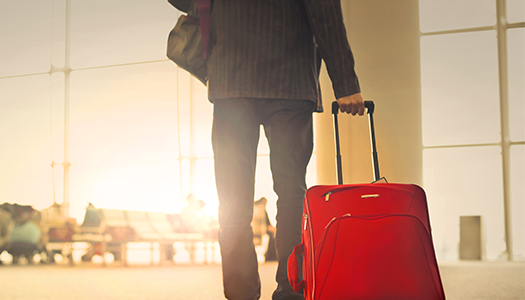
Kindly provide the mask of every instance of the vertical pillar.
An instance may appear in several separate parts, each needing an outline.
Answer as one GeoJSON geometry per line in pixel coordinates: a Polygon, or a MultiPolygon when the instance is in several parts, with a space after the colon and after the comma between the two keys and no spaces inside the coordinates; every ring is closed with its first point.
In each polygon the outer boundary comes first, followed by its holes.
{"type": "Polygon", "coordinates": [[[64,159],[62,164],[64,169],[63,201],[61,211],[62,215],[68,217],[69,213],[70,202],[69,195],[70,197],[69,189],[70,185],[69,178],[70,177],[69,173],[71,164],[69,160],[70,147],[70,76],[71,72],[70,59],[71,13],[71,0],[66,0],[66,13],[65,20],[66,18],[65,39],[65,63],[64,67],[65,85],[64,114],[64,159]]]}
{"type": "MultiPolygon", "coordinates": [[[[419,9],[417,0],[382,1],[378,0],[360,1],[342,1],[344,18],[348,36],[356,61],[356,68],[364,98],[368,100],[374,100],[376,104],[375,119],[378,152],[381,175],[386,177],[390,182],[397,182],[422,184],[422,144],[421,111],[420,54],[419,9]]],[[[342,114],[339,119],[341,140],[344,183],[372,182],[373,178],[368,121],[367,117],[353,117],[342,114]]],[[[319,184],[336,184],[334,143],[330,105],[334,98],[330,80],[324,69],[320,78],[325,113],[315,115],[317,171],[319,184]]]]}
{"type": "Polygon", "coordinates": [[[503,196],[505,231],[506,254],[508,260],[513,260],[512,220],[510,181],[510,139],[509,126],[508,103],[508,70],[507,47],[507,39],[506,0],[497,0],[497,24],[496,22],[498,58],[500,109],[502,160],[503,196]]]}

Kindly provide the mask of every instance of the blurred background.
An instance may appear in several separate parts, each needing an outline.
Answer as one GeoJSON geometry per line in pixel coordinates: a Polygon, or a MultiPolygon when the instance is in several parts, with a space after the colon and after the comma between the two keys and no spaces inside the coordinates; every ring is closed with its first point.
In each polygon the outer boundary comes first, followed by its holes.
{"type": "MultiPolygon", "coordinates": [[[[162,212],[168,215],[179,214],[188,206],[187,197],[192,195],[203,201],[202,213],[210,219],[216,218],[218,205],[215,188],[211,142],[212,104],[208,103],[206,87],[166,58],[166,40],[180,13],[164,0],[26,0],[5,2],[0,11],[0,202],[28,206],[40,212],[54,208],[57,216],[75,228],[84,222],[89,202],[96,208],[132,211],[162,212]]],[[[469,235],[476,236],[479,260],[525,260],[525,0],[446,0],[358,1],[342,0],[345,22],[364,96],[377,102],[376,125],[381,172],[390,181],[422,185],[427,192],[436,251],[439,261],[460,260],[461,249],[469,235]]],[[[330,81],[324,68],[321,77],[325,113],[314,115],[316,143],[307,178],[307,186],[336,183],[332,124],[329,106],[333,98],[330,81]]],[[[371,182],[372,178],[366,117],[341,120],[345,183],[371,182]]],[[[266,140],[262,132],[259,146],[255,198],[266,197],[268,214],[274,226],[276,196],[273,191],[266,140]]]]}

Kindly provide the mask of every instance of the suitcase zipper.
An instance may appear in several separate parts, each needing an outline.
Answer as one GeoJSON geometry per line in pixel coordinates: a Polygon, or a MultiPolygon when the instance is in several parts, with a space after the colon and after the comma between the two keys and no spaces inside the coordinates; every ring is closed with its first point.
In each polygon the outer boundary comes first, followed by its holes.
{"type": "MultiPolygon", "coordinates": [[[[339,188],[335,189],[331,191],[328,191],[320,196],[324,197],[326,202],[330,200],[330,196],[334,194],[354,189],[362,188],[358,186],[345,186],[347,187],[339,188]]],[[[406,193],[413,195],[413,193],[402,189],[390,186],[386,189],[394,190],[406,193]]],[[[361,196],[363,199],[368,198],[372,198],[372,197],[377,195],[378,198],[380,194],[373,194],[367,195],[369,194],[365,194],[361,196]]]]}
{"type": "Polygon", "coordinates": [[[359,215],[353,216],[349,213],[346,214],[339,217],[335,217],[327,224],[319,242],[318,242],[315,255],[312,255],[312,260],[317,264],[320,258],[320,254],[324,246],[327,233],[329,228],[335,223],[344,219],[349,218],[353,218],[367,220],[374,220],[392,217],[410,217],[417,220],[422,223],[417,217],[411,215],[405,214],[394,214],[372,215],[359,215]],[[318,258],[316,262],[313,258],[314,256],[318,258]]]}
{"type": "Polygon", "coordinates": [[[329,223],[325,226],[325,230],[335,221],[339,219],[341,219],[346,217],[350,217],[353,216],[349,213],[347,213],[339,217],[335,217],[331,219],[329,223]]]}
{"type": "MultiPolygon", "coordinates": [[[[364,194],[366,195],[361,195],[361,199],[376,198],[380,197],[380,194],[364,194]]],[[[330,200],[330,196],[334,193],[334,191],[330,191],[325,194],[324,193],[325,201],[326,202],[328,202],[330,200]]]]}
{"type": "Polygon", "coordinates": [[[362,200],[363,199],[373,198],[377,198],[381,195],[379,194],[370,194],[366,195],[361,195],[362,200]]]}
{"type": "Polygon", "coordinates": [[[304,214],[304,229],[306,232],[307,225],[308,215],[306,214],[304,214]]]}
{"type": "MultiPolygon", "coordinates": [[[[314,278],[315,278],[314,274],[315,274],[316,267],[315,263],[314,254],[312,253],[306,253],[306,259],[310,260],[311,267],[310,270],[306,270],[305,279],[311,281],[311,291],[307,291],[310,292],[312,296],[313,295],[315,294],[316,284],[314,278]]],[[[308,229],[310,238],[308,240],[310,252],[314,252],[313,237],[313,232],[311,228],[308,229]]],[[[305,217],[306,215],[305,222],[305,232],[307,229],[306,227],[307,223],[307,216],[309,215],[310,211],[310,207],[308,202],[307,200],[307,205],[305,206],[306,212],[305,217]]],[[[307,287],[306,285],[304,291],[306,293],[307,293],[306,289],[307,287]]],[[[308,199],[308,193],[305,198],[308,199]]]]}
{"type": "Polygon", "coordinates": [[[330,198],[330,196],[331,196],[333,192],[331,191],[327,192],[324,196],[325,198],[325,202],[328,202],[330,198]]]}

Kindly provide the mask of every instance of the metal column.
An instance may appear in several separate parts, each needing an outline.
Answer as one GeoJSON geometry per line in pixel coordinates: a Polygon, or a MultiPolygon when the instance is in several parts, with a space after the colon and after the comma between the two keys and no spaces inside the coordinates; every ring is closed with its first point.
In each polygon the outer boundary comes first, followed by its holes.
{"type": "Polygon", "coordinates": [[[505,236],[507,259],[513,260],[512,220],[510,181],[510,138],[509,127],[508,104],[508,69],[507,46],[507,19],[506,0],[496,0],[496,11],[497,21],[496,25],[497,35],[498,62],[499,80],[500,111],[501,133],[501,146],[503,190],[504,217],[505,227],[505,236]]]}

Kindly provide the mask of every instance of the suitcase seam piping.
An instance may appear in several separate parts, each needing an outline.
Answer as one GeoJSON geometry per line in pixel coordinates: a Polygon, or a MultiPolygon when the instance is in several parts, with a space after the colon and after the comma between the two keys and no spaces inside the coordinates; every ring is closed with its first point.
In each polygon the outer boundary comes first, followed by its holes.
{"type": "MultiPolygon", "coordinates": [[[[414,223],[416,219],[417,220],[423,228],[426,234],[425,235],[426,237],[429,241],[432,246],[432,251],[433,249],[433,242],[431,237],[427,231],[422,221],[418,218],[414,216],[412,216],[412,220],[413,224],[416,229],[416,233],[418,234],[421,245],[423,248],[425,250],[425,245],[422,240],[421,234],[420,233],[418,229],[417,231],[417,225],[414,223]]],[[[441,295],[445,295],[437,288],[436,281],[431,271],[431,266],[429,260],[429,258],[426,251],[424,251],[424,255],[425,255],[429,274],[432,280],[433,285],[437,294],[443,296],[441,295]]],[[[440,280],[439,272],[439,268],[437,266],[438,278],[440,280]]],[[[435,258],[435,252],[434,254],[434,260],[435,258]]]]}

